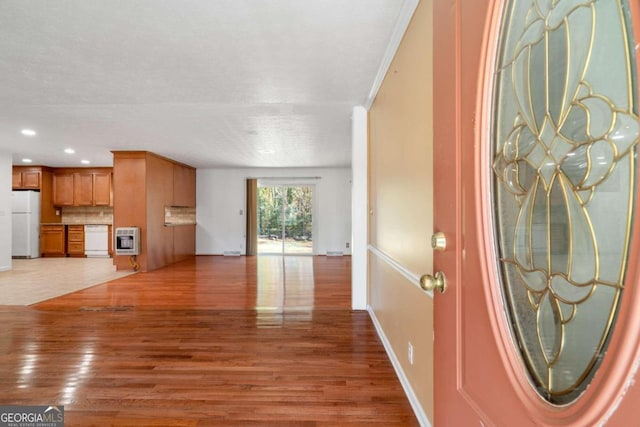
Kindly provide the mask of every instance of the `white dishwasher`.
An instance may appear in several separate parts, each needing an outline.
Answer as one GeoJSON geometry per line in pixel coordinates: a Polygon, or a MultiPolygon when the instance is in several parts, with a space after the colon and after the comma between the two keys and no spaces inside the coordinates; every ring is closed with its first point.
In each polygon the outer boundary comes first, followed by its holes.
{"type": "Polygon", "coordinates": [[[88,257],[109,257],[108,250],[108,225],[84,225],[85,239],[85,255],[88,257]]]}

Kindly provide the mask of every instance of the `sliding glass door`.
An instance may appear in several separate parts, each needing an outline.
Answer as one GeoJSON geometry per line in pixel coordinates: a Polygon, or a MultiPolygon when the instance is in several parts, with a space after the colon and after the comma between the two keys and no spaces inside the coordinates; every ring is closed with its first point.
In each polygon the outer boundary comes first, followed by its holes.
{"type": "Polygon", "coordinates": [[[258,191],[258,254],[313,254],[313,238],[312,234],[313,224],[313,186],[276,185],[278,186],[259,186],[258,191]]]}

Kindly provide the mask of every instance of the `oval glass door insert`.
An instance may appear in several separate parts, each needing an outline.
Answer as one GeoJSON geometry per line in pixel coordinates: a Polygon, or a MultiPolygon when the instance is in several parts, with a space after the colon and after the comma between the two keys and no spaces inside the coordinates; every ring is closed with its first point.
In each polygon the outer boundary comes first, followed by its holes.
{"type": "Polygon", "coordinates": [[[514,337],[533,384],[543,398],[555,405],[574,401],[588,386],[604,354],[623,292],[636,190],[636,147],[638,142],[637,87],[633,41],[628,0],[513,0],[506,2],[501,23],[493,99],[492,124],[493,214],[502,293],[514,337]]]}

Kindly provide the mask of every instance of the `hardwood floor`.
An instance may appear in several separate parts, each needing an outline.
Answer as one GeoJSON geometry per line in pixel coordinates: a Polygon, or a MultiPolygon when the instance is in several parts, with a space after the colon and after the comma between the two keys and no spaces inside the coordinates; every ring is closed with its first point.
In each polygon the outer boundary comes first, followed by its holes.
{"type": "Polygon", "coordinates": [[[66,426],[110,425],[163,426],[255,425],[289,426],[418,425],[412,410],[366,312],[350,311],[350,257],[287,257],[267,256],[263,257],[198,257],[157,271],[130,276],[29,307],[0,307],[0,405],[64,405],[66,426]]]}

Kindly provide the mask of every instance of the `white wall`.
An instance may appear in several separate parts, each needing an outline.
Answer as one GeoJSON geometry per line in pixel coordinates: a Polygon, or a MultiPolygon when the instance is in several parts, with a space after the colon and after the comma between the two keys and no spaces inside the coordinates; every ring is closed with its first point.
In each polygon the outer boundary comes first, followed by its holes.
{"type": "Polygon", "coordinates": [[[196,254],[203,255],[220,255],[227,251],[238,251],[245,254],[246,206],[246,178],[313,177],[321,177],[316,180],[290,180],[294,184],[315,184],[314,225],[314,253],[322,255],[330,251],[340,251],[349,255],[351,250],[345,247],[347,242],[351,248],[351,168],[300,168],[296,169],[282,168],[244,168],[242,169],[197,169],[197,207],[196,254]]]}
{"type": "Polygon", "coordinates": [[[12,215],[11,211],[12,171],[12,155],[0,152],[0,236],[4,236],[0,245],[0,271],[10,270],[12,267],[11,249],[12,243],[12,215]]]}
{"type": "Polygon", "coordinates": [[[367,295],[368,273],[367,269],[368,249],[368,166],[368,114],[366,109],[360,105],[353,108],[352,121],[352,156],[353,184],[352,189],[353,193],[352,208],[353,239],[352,252],[352,309],[357,310],[366,309],[367,303],[367,295]]]}

